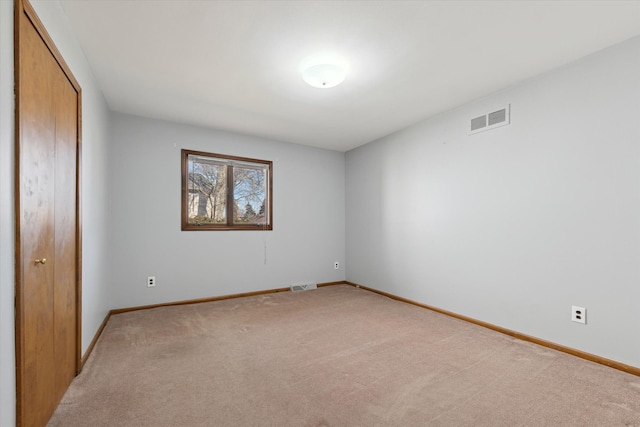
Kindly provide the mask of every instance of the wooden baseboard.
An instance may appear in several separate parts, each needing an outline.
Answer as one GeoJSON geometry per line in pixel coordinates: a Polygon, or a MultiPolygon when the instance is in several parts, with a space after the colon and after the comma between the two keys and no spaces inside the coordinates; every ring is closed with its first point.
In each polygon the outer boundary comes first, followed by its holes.
{"type": "MultiPolygon", "coordinates": [[[[225,295],[214,297],[210,297],[198,299],[186,300],[148,305],[123,308],[110,310],[103,321],[82,358],[79,374],[90,356],[99,338],[112,315],[134,311],[161,307],[182,305],[218,301],[235,298],[239,298],[260,295],[282,292],[290,291],[289,287],[285,288],[277,288],[273,289],[225,295]]],[[[317,287],[323,287],[344,284],[351,284],[345,281],[338,281],[334,282],[326,282],[317,284],[317,287]]]]}
{"type": "MultiPolygon", "coordinates": [[[[241,293],[224,295],[222,296],[211,297],[163,303],[141,306],[136,306],[111,310],[110,314],[113,315],[128,312],[161,307],[181,305],[201,303],[225,300],[228,299],[239,298],[290,291],[289,287],[284,288],[279,288],[264,290],[241,293]]],[[[344,281],[338,282],[329,282],[316,284],[318,287],[331,286],[341,284],[348,284],[344,281]]]]}
{"type": "Polygon", "coordinates": [[[82,357],[79,374],[82,370],[84,366],[92,352],[97,342],[108,322],[110,318],[112,313],[108,312],[97,331],[87,349],[83,357],[82,357]]]}
{"type": "MultiPolygon", "coordinates": [[[[569,347],[531,336],[472,318],[421,303],[389,293],[347,281],[317,283],[318,287],[346,284],[385,296],[389,298],[443,314],[487,328],[524,341],[530,342],[575,356],[580,358],[638,376],[640,376],[640,368],[629,365],[569,347]]],[[[96,343],[112,315],[139,310],[161,307],[209,302],[289,291],[290,288],[278,288],[266,290],[233,294],[206,298],[187,300],[149,305],[124,308],[111,310],[104,319],[82,359],[81,370],[91,354],[96,343]]]]}
{"type": "Polygon", "coordinates": [[[317,287],[336,286],[335,285],[349,284],[348,282],[344,281],[338,281],[334,282],[329,282],[321,283],[317,284],[317,287]]]}
{"type": "Polygon", "coordinates": [[[277,288],[273,289],[242,293],[232,294],[214,297],[209,297],[197,299],[186,300],[162,303],[140,306],[135,306],[111,310],[111,314],[114,315],[134,311],[157,308],[162,307],[184,305],[218,301],[229,299],[254,296],[289,291],[289,288],[277,288]]]}
{"type": "Polygon", "coordinates": [[[472,318],[421,303],[389,293],[371,288],[351,282],[345,281],[346,284],[385,296],[392,299],[417,306],[481,326],[510,336],[521,340],[530,342],[584,359],[593,362],[635,375],[640,377],[640,368],[619,362],[559,344],[531,336],[472,318]]]}

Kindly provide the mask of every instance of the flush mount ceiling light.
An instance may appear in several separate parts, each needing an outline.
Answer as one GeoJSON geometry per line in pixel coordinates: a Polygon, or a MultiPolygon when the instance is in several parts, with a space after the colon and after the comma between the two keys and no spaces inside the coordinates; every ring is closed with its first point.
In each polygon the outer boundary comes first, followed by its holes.
{"type": "Polygon", "coordinates": [[[336,86],[344,81],[347,73],[346,63],[340,58],[332,54],[315,54],[303,60],[300,67],[303,80],[308,84],[317,88],[330,88],[336,86]]]}
{"type": "Polygon", "coordinates": [[[338,65],[334,64],[318,64],[307,68],[302,72],[303,80],[310,85],[317,88],[329,88],[334,87],[343,82],[346,76],[346,72],[345,69],[338,65]]]}

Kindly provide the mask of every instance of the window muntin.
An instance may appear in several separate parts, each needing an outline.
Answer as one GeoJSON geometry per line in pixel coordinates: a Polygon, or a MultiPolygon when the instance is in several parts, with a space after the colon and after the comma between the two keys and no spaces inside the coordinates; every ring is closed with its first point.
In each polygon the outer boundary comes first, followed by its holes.
{"type": "Polygon", "coordinates": [[[187,150],[182,150],[182,230],[259,230],[272,229],[272,162],[268,161],[187,150]]]}

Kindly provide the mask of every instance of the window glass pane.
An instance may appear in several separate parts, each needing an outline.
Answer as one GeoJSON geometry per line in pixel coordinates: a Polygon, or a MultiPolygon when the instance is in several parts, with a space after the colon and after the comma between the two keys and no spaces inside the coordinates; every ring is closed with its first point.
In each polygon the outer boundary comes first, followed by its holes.
{"type": "Polygon", "coordinates": [[[208,162],[204,159],[193,156],[189,156],[188,167],[188,190],[187,211],[188,223],[193,224],[211,224],[226,223],[226,199],[227,195],[226,180],[226,173],[227,167],[213,162],[208,162]]]}
{"type": "Polygon", "coordinates": [[[234,216],[233,220],[235,224],[263,224],[268,221],[267,208],[267,193],[266,184],[267,170],[261,166],[254,167],[248,166],[236,165],[233,168],[234,195],[234,216]]]}
{"type": "Polygon", "coordinates": [[[272,182],[272,162],[269,161],[189,150],[181,150],[182,162],[182,212],[181,223],[182,230],[272,230],[271,186],[272,182]]]}

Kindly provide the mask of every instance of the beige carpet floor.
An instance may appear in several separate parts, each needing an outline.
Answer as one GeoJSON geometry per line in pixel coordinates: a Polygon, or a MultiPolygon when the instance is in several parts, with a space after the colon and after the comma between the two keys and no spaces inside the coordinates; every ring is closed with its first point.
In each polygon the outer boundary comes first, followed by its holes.
{"type": "Polygon", "coordinates": [[[73,382],[48,426],[328,426],[640,426],[640,378],[510,337],[459,320],[346,285],[295,293],[282,293],[205,303],[143,310],[112,316],[82,373],[73,382]]]}

